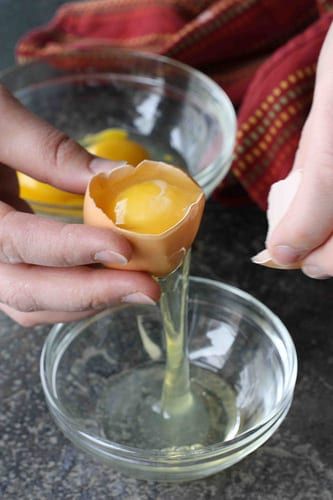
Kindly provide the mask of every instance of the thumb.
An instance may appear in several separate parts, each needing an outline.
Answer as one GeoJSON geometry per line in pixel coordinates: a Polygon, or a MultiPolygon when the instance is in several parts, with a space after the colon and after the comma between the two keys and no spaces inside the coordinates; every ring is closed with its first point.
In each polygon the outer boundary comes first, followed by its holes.
{"type": "Polygon", "coordinates": [[[331,70],[331,63],[333,51],[333,24],[328,32],[319,57],[313,103],[311,111],[303,130],[298,152],[295,162],[294,169],[303,168],[303,174],[299,188],[288,210],[276,229],[272,231],[267,240],[268,251],[276,262],[283,265],[289,265],[301,260],[314,249],[325,243],[332,233],[333,225],[333,138],[332,130],[333,126],[332,108],[333,104],[333,74],[331,70]]]}
{"type": "Polygon", "coordinates": [[[323,244],[332,235],[333,225],[333,138],[331,132],[333,125],[333,118],[319,109],[314,108],[307,122],[300,144],[294,168],[302,167],[303,172],[298,189],[288,209],[276,228],[269,232],[266,245],[273,260],[282,265],[289,265],[301,260],[314,249],[323,244]]]}
{"type": "Polygon", "coordinates": [[[90,154],[82,147],[63,133],[58,130],[26,109],[21,103],[10,94],[6,88],[0,85],[0,162],[28,174],[36,179],[53,185],[58,188],[78,193],[84,192],[87,184],[93,174],[103,171],[107,171],[120,164],[111,161],[98,158],[90,154]]]}

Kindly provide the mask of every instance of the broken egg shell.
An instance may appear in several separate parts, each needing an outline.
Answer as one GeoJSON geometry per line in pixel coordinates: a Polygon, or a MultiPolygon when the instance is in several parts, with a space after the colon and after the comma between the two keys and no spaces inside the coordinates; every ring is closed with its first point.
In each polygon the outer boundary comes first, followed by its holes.
{"type": "Polygon", "coordinates": [[[115,232],[122,235],[131,243],[133,251],[131,260],[125,265],[112,265],[112,268],[141,271],[146,271],[157,277],[165,276],[177,268],[181,263],[187,251],[191,246],[199,228],[205,204],[204,194],[200,187],[184,172],[178,168],[162,162],[144,160],[136,167],[126,165],[115,169],[107,174],[101,173],[92,178],[87,188],[84,201],[84,222],[95,227],[110,228],[115,232]],[[130,185],[134,178],[139,182],[158,178],[188,190],[192,190],[195,196],[195,201],[188,208],[183,218],[167,230],[159,234],[139,233],[118,227],[103,210],[103,200],[109,200],[110,192],[114,192],[130,185]]]}
{"type": "MultiPolygon", "coordinates": [[[[268,228],[268,233],[267,238],[269,237],[286,214],[292,203],[300,185],[302,179],[303,171],[301,168],[293,171],[284,179],[273,184],[268,197],[268,208],[267,212],[268,228]]],[[[274,261],[268,249],[267,248],[257,254],[251,259],[253,263],[276,269],[289,270],[299,269],[302,268],[302,262],[297,262],[290,265],[280,265],[274,261]]]]}
{"type": "Polygon", "coordinates": [[[251,259],[253,263],[261,265],[269,268],[276,269],[291,270],[298,269],[301,267],[301,263],[298,262],[294,264],[288,265],[281,265],[275,262],[274,261],[271,256],[269,250],[265,249],[260,252],[253,257],[251,259]]]}

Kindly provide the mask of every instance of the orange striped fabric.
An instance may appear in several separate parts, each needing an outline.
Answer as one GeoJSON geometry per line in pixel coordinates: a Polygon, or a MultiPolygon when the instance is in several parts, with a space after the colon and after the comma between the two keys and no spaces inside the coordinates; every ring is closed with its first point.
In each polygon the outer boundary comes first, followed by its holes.
{"type": "MultiPolygon", "coordinates": [[[[265,208],[269,189],[272,183],[284,177],[291,169],[301,130],[308,112],[312,97],[317,57],[332,18],[333,0],[292,0],[285,9],[282,0],[92,0],[67,4],[61,7],[49,24],[24,36],[17,45],[17,57],[19,62],[43,59],[66,68],[76,68],[92,64],[106,69],[110,58],[108,51],[110,47],[129,47],[167,55],[196,67],[210,76],[227,91],[238,111],[239,128],[232,172],[258,206],[265,208]]],[[[225,196],[225,183],[216,191],[216,196],[223,200],[225,196]]]]}

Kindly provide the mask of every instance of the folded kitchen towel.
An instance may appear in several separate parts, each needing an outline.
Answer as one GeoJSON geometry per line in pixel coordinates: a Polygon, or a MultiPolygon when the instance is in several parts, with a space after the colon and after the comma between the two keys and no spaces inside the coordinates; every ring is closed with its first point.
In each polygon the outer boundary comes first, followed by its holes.
{"type": "MultiPolygon", "coordinates": [[[[17,58],[20,63],[40,59],[64,68],[75,69],[89,65],[106,68],[110,59],[109,47],[118,47],[142,50],[169,56],[191,65],[206,73],[226,90],[238,111],[238,133],[232,172],[233,176],[238,179],[249,195],[260,207],[266,208],[268,191],[272,183],[286,176],[291,168],[301,131],[312,100],[316,65],[320,49],[333,17],[333,0],[293,0],[289,2],[278,0],[93,0],[64,4],[50,23],[27,34],[17,44],[17,58]]],[[[223,184],[217,191],[217,197],[224,199],[223,184]]]]}

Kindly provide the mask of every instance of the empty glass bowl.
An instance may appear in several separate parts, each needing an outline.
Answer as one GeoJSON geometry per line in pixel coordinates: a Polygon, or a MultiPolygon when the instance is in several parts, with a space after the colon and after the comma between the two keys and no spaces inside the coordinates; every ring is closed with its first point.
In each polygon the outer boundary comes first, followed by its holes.
{"type": "MultiPolygon", "coordinates": [[[[149,447],[149,434],[151,430],[146,422],[138,422],[136,434],[127,433],[126,420],[136,418],[135,413],[116,418],[117,399],[145,398],[145,386],[150,374],[163,373],[165,358],[160,311],[157,306],[131,306],[123,305],[101,313],[93,318],[73,324],[54,326],[45,343],[41,359],[41,378],[48,405],[56,421],[68,438],[88,453],[120,470],[140,478],[169,481],[182,481],[202,478],[226,468],[239,461],[257,448],[269,438],[283,420],[291,404],[296,377],[297,363],[295,348],[286,328],[272,312],[250,295],[228,285],[201,278],[191,278],[189,296],[189,351],[192,380],[200,372],[199,383],[212,373],[217,377],[222,396],[220,404],[226,416],[225,425],[228,431],[223,440],[204,447],[187,447],[154,449],[149,447]],[[140,394],[133,394],[131,387],[131,376],[144,380],[140,394]]],[[[162,378],[150,376],[150,389],[155,383],[157,400],[162,387],[162,378]]]]}

